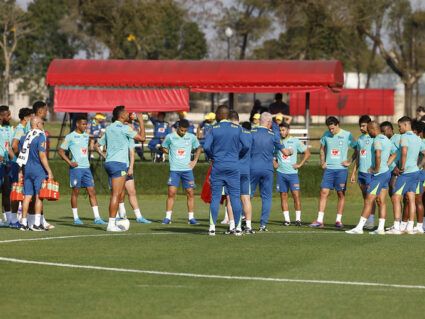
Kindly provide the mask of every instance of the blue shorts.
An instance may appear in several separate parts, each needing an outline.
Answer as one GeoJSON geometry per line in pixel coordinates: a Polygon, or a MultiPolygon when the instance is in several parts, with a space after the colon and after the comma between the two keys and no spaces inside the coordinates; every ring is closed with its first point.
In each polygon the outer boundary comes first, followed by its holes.
{"type": "Polygon", "coordinates": [[[40,174],[40,173],[25,172],[24,176],[24,180],[23,195],[29,195],[33,196],[35,195],[39,195],[42,186],[42,182],[48,178],[46,174],[44,172],[40,174]]]}
{"type": "Polygon", "coordinates": [[[9,162],[10,169],[9,170],[10,185],[11,187],[13,183],[18,183],[19,181],[19,167],[18,163],[14,162],[9,162]]]}
{"type": "MultiPolygon", "coordinates": [[[[134,175],[127,175],[126,178],[126,182],[130,180],[134,180],[134,175]]],[[[109,189],[112,190],[111,177],[108,176],[109,189]]],[[[128,171],[128,166],[127,168],[127,173],[128,171]]]]}
{"type": "Polygon", "coordinates": [[[121,177],[127,174],[128,170],[127,164],[120,162],[110,161],[112,162],[106,162],[105,165],[105,169],[107,173],[110,178],[116,178],[121,177]]]}
{"type": "Polygon", "coordinates": [[[424,170],[419,170],[418,173],[418,183],[416,191],[417,196],[418,195],[423,193],[423,192],[425,181],[425,174],[424,170]]]}
{"type": "Polygon", "coordinates": [[[180,183],[181,180],[183,188],[183,189],[187,189],[194,188],[196,187],[194,179],[193,171],[192,170],[189,170],[185,171],[170,171],[170,173],[167,185],[170,186],[179,187],[180,183]]]}
{"type": "Polygon", "coordinates": [[[77,168],[71,168],[69,169],[70,181],[70,187],[75,188],[79,188],[94,187],[94,181],[90,168],[81,168],[75,167],[77,168]]]}
{"type": "Polygon", "coordinates": [[[289,189],[293,192],[294,191],[300,191],[300,183],[298,174],[286,174],[279,172],[277,172],[276,183],[276,192],[281,193],[288,193],[289,189]]]}
{"type": "Polygon", "coordinates": [[[348,169],[325,169],[321,184],[321,188],[328,189],[334,189],[337,191],[345,191],[346,189],[346,185],[348,174],[348,169]]]}
{"type": "Polygon", "coordinates": [[[368,173],[359,172],[358,175],[358,184],[363,185],[369,185],[371,181],[372,177],[372,174],[368,173]]]}
{"type": "Polygon", "coordinates": [[[407,173],[399,175],[396,180],[393,194],[397,194],[403,196],[404,196],[406,192],[412,192],[416,193],[417,188],[418,184],[419,176],[418,172],[415,172],[411,173],[407,173]]]}
{"type": "Polygon", "coordinates": [[[250,195],[251,191],[250,174],[240,174],[240,194],[243,195],[250,195]]]}
{"type": "Polygon", "coordinates": [[[387,172],[377,175],[372,175],[370,182],[367,187],[367,193],[370,194],[375,195],[379,195],[381,190],[384,189],[388,189],[390,180],[391,180],[391,173],[392,172],[388,171],[387,172]]]}

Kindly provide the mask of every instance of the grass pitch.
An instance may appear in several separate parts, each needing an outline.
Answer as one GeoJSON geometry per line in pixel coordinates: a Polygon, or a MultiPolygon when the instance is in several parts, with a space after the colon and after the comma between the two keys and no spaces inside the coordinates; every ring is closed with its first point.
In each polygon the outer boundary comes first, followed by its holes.
{"type": "MultiPolygon", "coordinates": [[[[206,236],[208,225],[208,206],[197,199],[195,217],[201,222],[200,226],[188,226],[184,197],[177,200],[172,225],[161,225],[160,221],[164,218],[165,196],[154,196],[140,199],[142,214],[156,223],[150,224],[136,224],[131,209],[127,204],[127,212],[131,220],[131,228],[126,234],[110,234],[105,232],[105,227],[93,225],[88,200],[81,197],[79,211],[84,226],[73,226],[68,197],[56,203],[46,203],[46,215],[49,222],[56,225],[56,230],[39,233],[0,229],[0,257],[43,262],[104,267],[100,269],[87,269],[18,263],[0,260],[0,309],[2,318],[30,317],[35,318],[215,318],[219,317],[240,318],[372,318],[423,317],[425,289],[385,286],[349,285],[353,282],[425,286],[423,271],[425,259],[423,252],[425,236],[394,236],[348,235],[332,226],[335,220],[336,202],[331,198],[324,221],[329,226],[319,230],[307,228],[307,224],[317,217],[317,199],[303,199],[303,227],[283,227],[279,200],[275,197],[268,227],[270,232],[240,237],[220,235],[213,237],[206,236]],[[175,276],[175,273],[245,277],[240,279],[230,277],[208,278],[189,276],[175,276]],[[253,278],[297,279],[301,282],[264,281],[253,278]],[[64,236],[52,240],[10,241],[17,239],[36,239],[64,236]],[[154,271],[158,273],[136,273],[127,270],[154,271]],[[316,281],[339,281],[339,284],[316,281]],[[103,268],[120,268],[121,272],[103,268]]],[[[357,223],[362,207],[361,201],[352,199],[348,193],[346,212],[343,221],[347,228],[357,223]]],[[[256,197],[253,201],[255,227],[259,227],[260,201],[256,197]]],[[[108,197],[99,197],[101,217],[106,220],[108,197]]],[[[217,226],[217,233],[225,230],[225,226],[217,226]]],[[[224,216],[222,208],[219,220],[224,216]]]]}

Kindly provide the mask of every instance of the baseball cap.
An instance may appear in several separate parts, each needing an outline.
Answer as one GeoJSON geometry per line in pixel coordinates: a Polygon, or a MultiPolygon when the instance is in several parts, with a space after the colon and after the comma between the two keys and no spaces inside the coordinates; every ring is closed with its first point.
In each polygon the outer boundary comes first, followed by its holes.
{"type": "Polygon", "coordinates": [[[187,112],[183,111],[178,112],[179,115],[182,115],[186,116],[187,114],[187,112]]]}
{"type": "Polygon", "coordinates": [[[276,118],[276,120],[278,120],[282,121],[283,119],[284,118],[280,115],[277,115],[276,118]]]}
{"type": "Polygon", "coordinates": [[[261,117],[260,113],[257,113],[253,115],[253,118],[256,119],[260,119],[260,115],[261,117]]]}
{"type": "Polygon", "coordinates": [[[205,119],[208,120],[214,120],[216,117],[215,113],[212,112],[208,113],[206,116],[205,114],[205,119]]]}
{"type": "Polygon", "coordinates": [[[96,113],[95,118],[96,119],[104,119],[102,120],[106,119],[106,116],[102,113],[96,113]]]}

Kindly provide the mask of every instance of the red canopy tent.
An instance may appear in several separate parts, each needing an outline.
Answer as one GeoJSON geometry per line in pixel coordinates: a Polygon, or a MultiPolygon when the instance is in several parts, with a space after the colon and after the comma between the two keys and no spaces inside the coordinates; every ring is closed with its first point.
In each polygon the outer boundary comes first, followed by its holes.
{"type": "Polygon", "coordinates": [[[117,104],[129,105],[130,111],[166,111],[189,110],[188,92],[218,92],[241,93],[291,92],[306,93],[306,123],[308,129],[309,123],[309,92],[330,89],[334,91],[340,91],[344,83],[343,69],[340,61],[286,61],[282,60],[264,61],[191,61],[159,60],[94,60],[56,59],[50,64],[47,74],[46,84],[56,88],[54,100],[55,111],[79,112],[110,111],[117,104]]]}
{"type": "Polygon", "coordinates": [[[305,106],[306,128],[308,132],[310,116],[310,92],[318,92],[327,91],[338,92],[342,89],[344,82],[343,68],[340,61],[288,61],[282,60],[262,61],[186,61],[164,60],[96,60],[54,59],[48,69],[46,80],[47,85],[55,87],[54,108],[56,112],[111,112],[116,105],[126,105],[130,111],[136,112],[189,110],[189,89],[193,92],[264,93],[274,93],[281,92],[305,94],[305,106]]]}

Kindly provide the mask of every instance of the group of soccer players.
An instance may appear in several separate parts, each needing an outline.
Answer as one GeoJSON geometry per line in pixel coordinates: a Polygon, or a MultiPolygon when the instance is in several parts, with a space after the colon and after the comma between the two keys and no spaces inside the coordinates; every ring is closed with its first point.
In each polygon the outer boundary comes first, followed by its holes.
{"type": "Polygon", "coordinates": [[[2,206],[4,212],[2,220],[2,226],[8,226],[22,230],[43,231],[55,228],[54,226],[48,223],[44,216],[43,205],[43,199],[39,197],[43,181],[49,179],[53,179],[53,174],[48,163],[46,152],[46,136],[43,127],[43,122],[46,118],[47,114],[47,105],[43,102],[39,101],[34,103],[32,108],[22,108],[19,112],[20,123],[13,129],[10,124],[11,114],[8,106],[0,106],[0,157],[1,161],[0,168],[0,183],[2,186],[2,206]],[[18,216],[19,206],[19,202],[15,200],[11,200],[10,193],[12,185],[20,181],[23,181],[23,196],[21,216],[18,216]]]}
{"type": "MultiPolygon", "coordinates": [[[[255,233],[252,226],[252,209],[250,200],[258,185],[262,202],[260,232],[266,231],[272,203],[274,169],[277,170],[276,191],[280,193],[284,227],[291,225],[288,200],[288,194],[291,189],[294,200],[296,226],[301,226],[300,182],[297,171],[307,162],[310,155],[308,148],[298,139],[290,136],[290,125],[281,119],[277,125],[268,111],[261,114],[256,125],[246,122],[240,125],[238,113],[223,105],[218,107],[215,116],[209,114],[202,128],[198,129],[197,136],[202,135],[202,146],[195,135],[189,131],[191,123],[182,116],[177,124],[174,132],[167,132],[156,149],[169,155],[170,171],[168,182],[168,196],[163,224],[170,224],[177,190],[181,182],[186,192],[189,224],[199,225],[194,216],[194,194],[195,182],[193,172],[203,148],[207,157],[212,161],[210,180],[211,194],[209,235],[215,235],[215,226],[222,196],[226,195],[229,202],[229,228],[226,234],[242,235],[255,233]],[[298,153],[304,154],[298,164],[298,153]],[[243,230],[242,216],[246,217],[243,230]]],[[[375,209],[378,208],[379,219],[378,228],[370,234],[423,233],[423,221],[424,211],[423,198],[425,154],[425,123],[404,116],[397,121],[400,134],[394,134],[392,123],[386,122],[378,123],[365,114],[359,121],[361,136],[356,140],[351,133],[340,128],[339,121],[331,116],[325,121],[328,129],[321,138],[320,159],[324,172],[322,180],[317,220],[308,226],[322,228],[327,201],[330,191],[335,189],[338,196],[337,212],[335,226],[341,228],[349,166],[354,162],[354,169],[349,181],[355,183],[356,177],[364,198],[364,207],[358,225],[346,233],[361,234],[364,228],[373,230],[375,209]],[[394,215],[394,225],[385,232],[386,204],[387,192],[391,197],[394,215]],[[354,149],[353,156],[347,159],[349,146],[354,149]]],[[[144,142],[146,137],[142,114],[136,114],[139,125],[136,130],[130,115],[123,105],[113,109],[113,123],[105,128],[105,134],[95,142],[94,148],[105,160],[105,168],[109,178],[111,192],[109,208],[109,218],[106,223],[100,216],[89,160],[90,136],[86,132],[88,119],[83,115],[78,115],[75,120],[75,129],[67,135],[59,150],[59,155],[69,166],[70,184],[72,188],[71,205],[75,224],[83,224],[78,215],[77,203],[80,187],[87,188],[95,224],[107,225],[107,231],[118,232],[125,230],[117,225],[117,218],[126,218],[124,202],[126,189],[138,223],[152,223],[141,215],[137,199],[133,173],[135,141],[144,142]],[[106,146],[106,156],[101,149],[106,146]]],[[[46,117],[48,107],[42,102],[36,102],[32,109],[24,108],[19,111],[20,122],[14,130],[10,126],[10,111],[7,106],[0,106],[0,174],[2,183],[4,219],[6,224],[24,230],[43,231],[54,227],[46,222],[43,213],[43,200],[39,196],[43,180],[54,178],[46,157],[46,138],[43,128],[43,121],[46,117]],[[21,220],[17,217],[19,203],[8,198],[12,183],[18,182],[21,177],[24,183],[21,220]]],[[[151,120],[154,124],[165,120],[160,117],[151,120]]]]}

